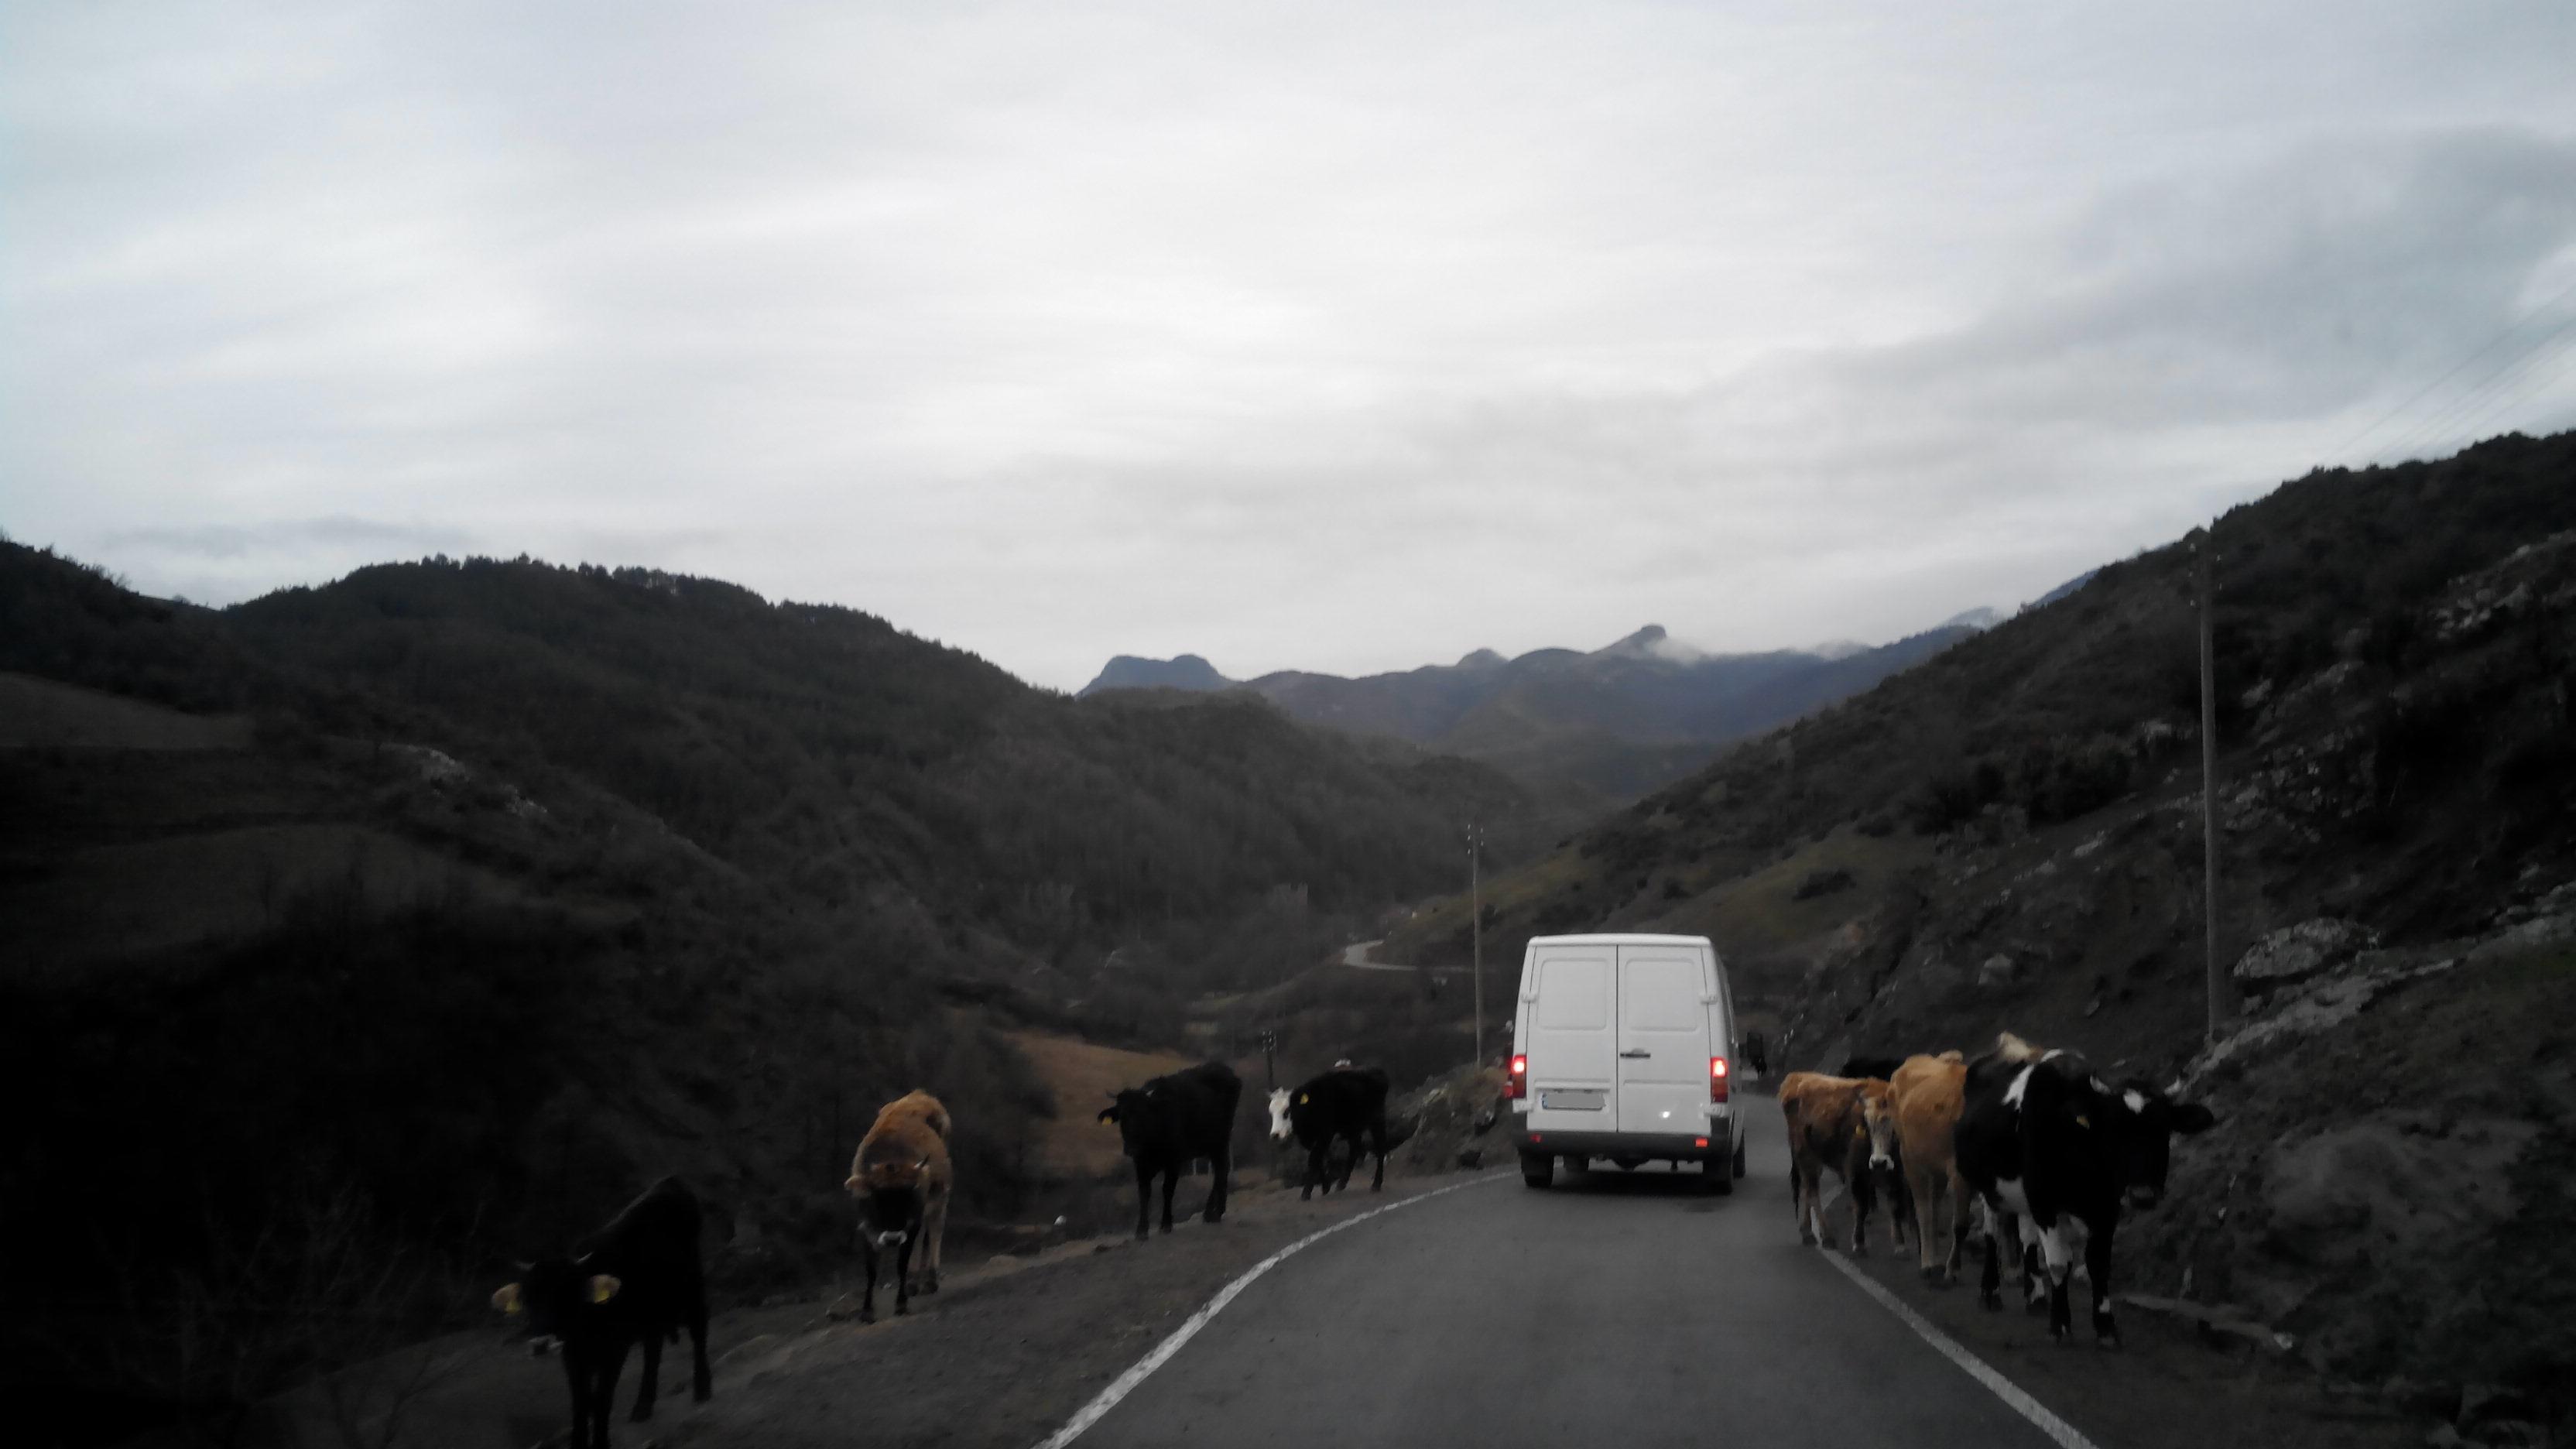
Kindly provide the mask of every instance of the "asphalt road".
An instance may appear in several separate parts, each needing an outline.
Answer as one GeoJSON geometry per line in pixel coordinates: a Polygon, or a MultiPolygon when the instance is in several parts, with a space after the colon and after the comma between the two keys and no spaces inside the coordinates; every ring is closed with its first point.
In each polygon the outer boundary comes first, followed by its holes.
{"type": "MultiPolygon", "coordinates": [[[[1710,1196],[1693,1173],[1600,1171],[1533,1192],[1511,1176],[1407,1207],[1320,1240],[1266,1273],[1083,1436],[1083,1446],[1459,1446],[1668,1445],[1972,1446],[1976,1449],[2043,1449],[2051,1441],[1796,1238],[1788,1203],[1786,1151],[1766,1099],[1756,1099],[1750,1176],[1730,1198],[1710,1196]]],[[[1871,1251],[1887,1251],[1877,1223],[1871,1251]]]]}

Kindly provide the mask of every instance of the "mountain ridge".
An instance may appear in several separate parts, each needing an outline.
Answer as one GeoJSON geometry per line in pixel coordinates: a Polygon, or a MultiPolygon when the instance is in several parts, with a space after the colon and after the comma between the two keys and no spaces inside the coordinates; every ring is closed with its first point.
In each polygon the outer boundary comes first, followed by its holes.
{"type": "Polygon", "coordinates": [[[1450,664],[1352,677],[1292,669],[1231,681],[1194,653],[1162,661],[1120,655],[1080,692],[1086,698],[1125,689],[1234,690],[1263,697],[1303,721],[1361,734],[1387,736],[1495,765],[1552,801],[1616,805],[1693,768],[1726,743],[1831,703],[1977,633],[2000,615],[1991,609],[1971,611],[1930,630],[1885,644],[1719,654],[1697,649],[1652,622],[1597,649],[1543,647],[1510,658],[1480,647],[1450,664]]]}

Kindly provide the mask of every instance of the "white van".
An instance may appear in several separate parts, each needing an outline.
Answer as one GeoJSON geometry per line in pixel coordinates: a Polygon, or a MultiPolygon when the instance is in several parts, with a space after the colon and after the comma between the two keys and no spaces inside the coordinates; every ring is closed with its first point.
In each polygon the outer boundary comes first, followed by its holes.
{"type": "Polygon", "coordinates": [[[1525,1180],[1531,1187],[1548,1187],[1559,1159],[1576,1169],[1602,1157],[1629,1169],[1651,1160],[1697,1163],[1720,1194],[1745,1172],[1744,1126],[1730,1093],[1737,1067],[1737,1021],[1725,968],[1707,937],[1605,934],[1532,938],[1527,946],[1519,990],[1507,1092],[1517,1117],[1518,1149],[1525,1180]]]}

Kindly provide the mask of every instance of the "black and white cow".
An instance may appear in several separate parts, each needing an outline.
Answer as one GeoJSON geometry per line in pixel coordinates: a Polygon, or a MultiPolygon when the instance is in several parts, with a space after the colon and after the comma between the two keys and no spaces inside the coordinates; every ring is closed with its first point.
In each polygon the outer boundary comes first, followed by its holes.
{"type": "Polygon", "coordinates": [[[1308,1170],[1300,1200],[1310,1199],[1319,1185],[1329,1194],[1335,1185],[1327,1168],[1327,1152],[1336,1138],[1348,1141],[1351,1154],[1341,1170],[1338,1185],[1345,1189],[1366,1144],[1376,1157],[1372,1191],[1382,1191],[1388,1142],[1387,1105],[1391,1082],[1384,1069],[1338,1066],[1293,1089],[1275,1089],[1270,1093],[1271,1135],[1282,1143],[1293,1137],[1309,1150],[1308,1170]]]}
{"type": "Polygon", "coordinates": [[[1118,1124],[1125,1153],[1134,1162],[1139,1194],[1138,1239],[1147,1238],[1152,1182],[1163,1175],[1161,1229],[1167,1234],[1174,1229],[1173,1202],[1178,1180],[1200,1158],[1210,1160],[1214,1176],[1202,1218],[1210,1225],[1222,1221],[1228,1196],[1232,1132],[1241,1092],[1240,1079],[1226,1063],[1211,1061],[1112,1093],[1113,1104],[1099,1113],[1100,1122],[1118,1124]]]}
{"type": "Polygon", "coordinates": [[[2171,1136],[2206,1131],[2216,1119],[2205,1105],[2178,1103],[2143,1079],[2108,1083],[2074,1052],[2040,1050],[2006,1033],[1994,1050],[1969,1063],[1955,1142],[1958,1170],[1989,1215],[1980,1305],[1999,1309],[1999,1239],[2016,1237],[2022,1254],[2026,1301],[2037,1306],[2042,1280],[2030,1258],[2036,1253],[2044,1270],[2052,1338],[2070,1335],[2070,1236],[2083,1237],[2092,1295],[2092,1325],[2099,1341],[2113,1347],[2119,1340],[2110,1305],[2113,1240],[2123,1204],[2146,1210],[2160,1200],[2169,1171],[2171,1136]]]}

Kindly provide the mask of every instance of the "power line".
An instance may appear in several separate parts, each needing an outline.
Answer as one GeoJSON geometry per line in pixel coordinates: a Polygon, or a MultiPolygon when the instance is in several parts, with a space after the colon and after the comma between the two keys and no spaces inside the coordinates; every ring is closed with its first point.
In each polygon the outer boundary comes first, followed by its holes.
{"type": "Polygon", "coordinates": [[[2505,343],[2526,326],[2543,316],[2559,302],[2576,295],[2576,283],[2534,307],[2483,345],[2463,358],[2434,380],[2363,428],[2329,449],[2323,457],[2330,462],[2354,444],[2421,402],[2454,377],[2505,343]]]}
{"type": "Polygon", "coordinates": [[[2400,454],[2446,436],[2460,420],[2485,407],[2494,398],[2510,390],[2517,378],[2545,348],[2576,328],[2576,314],[2561,319],[2504,357],[2492,371],[2399,435],[2385,450],[2400,454]]]}
{"type": "Polygon", "coordinates": [[[2561,351],[2555,366],[2543,370],[2537,385],[2517,390],[2477,418],[2465,431],[2472,438],[2513,408],[2546,389],[2568,371],[2568,364],[2576,358],[2576,347],[2561,351]]]}

